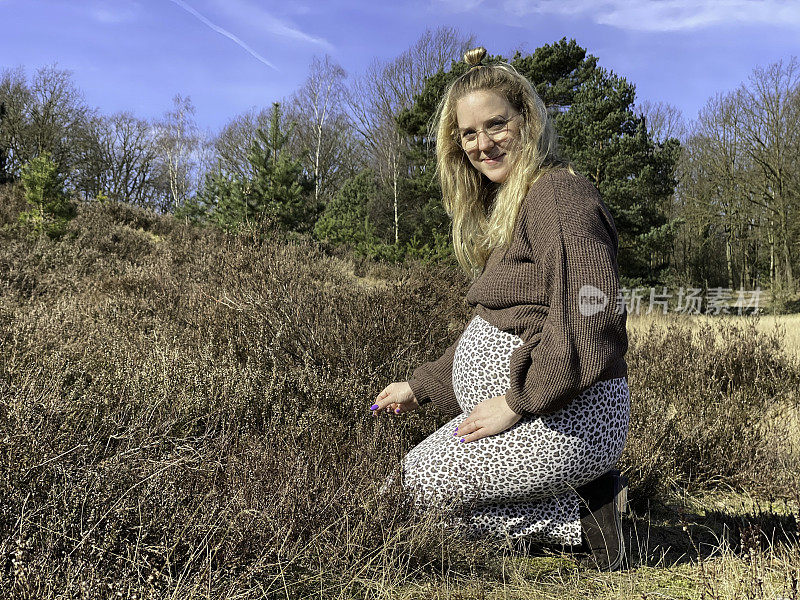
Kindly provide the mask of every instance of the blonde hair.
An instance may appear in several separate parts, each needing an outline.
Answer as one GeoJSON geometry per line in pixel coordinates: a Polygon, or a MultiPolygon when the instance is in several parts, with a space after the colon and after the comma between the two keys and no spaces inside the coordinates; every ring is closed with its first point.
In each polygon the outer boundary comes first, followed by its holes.
{"type": "Polygon", "coordinates": [[[532,183],[546,171],[567,166],[558,156],[556,135],[545,105],[528,80],[508,63],[482,64],[487,49],[480,47],[465,52],[464,61],[470,66],[469,70],[450,83],[435,113],[437,173],[441,186],[444,208],[452,220],[452,233],[455,256],[462,269],[474,278],[479,274],[493,248],[510,243],[519,208],[532,183]],[[460,98],[479,90],[491,91],[505,98],[523,117],[518,137],[508,149],[509,173],[503,184],[495,184],[473,167],[457,139],[458,129],[456,106],[460,98]]]}

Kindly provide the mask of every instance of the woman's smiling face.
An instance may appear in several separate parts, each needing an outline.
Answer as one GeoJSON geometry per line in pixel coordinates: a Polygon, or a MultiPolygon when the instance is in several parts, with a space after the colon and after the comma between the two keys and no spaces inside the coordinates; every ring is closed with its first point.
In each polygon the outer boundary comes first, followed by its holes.
{"type": "Polygon", "coordinates": [[[475,169],[482,173],[495,183],[503,183],[508,176],[510,169],[507,152],[513,147],[513,143],[519,137],[519,117],[519,112],[502,96],[489,90],[477,90],[462,97],[456,103],[456,116],[460,135],[477,132],[477,139],[472,146],[465,149],[468,159],[475,169]],[[489,138],[485,131],[493,126],[500,126],[503,122],[508,122],[508,130],[504,139],[496,142],[489,138]]]}

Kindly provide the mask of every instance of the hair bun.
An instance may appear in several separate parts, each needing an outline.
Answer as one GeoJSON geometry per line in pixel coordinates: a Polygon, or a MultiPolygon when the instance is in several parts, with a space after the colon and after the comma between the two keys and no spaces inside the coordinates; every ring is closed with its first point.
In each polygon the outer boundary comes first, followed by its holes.
{"type": "Polygon", "coordinates": [[[487,50],[483,47],[477,47],[467,51],[464,55],[464,60],[470,67],[479,66],[483,66],[481,64],[487,53],[487,50]]]}

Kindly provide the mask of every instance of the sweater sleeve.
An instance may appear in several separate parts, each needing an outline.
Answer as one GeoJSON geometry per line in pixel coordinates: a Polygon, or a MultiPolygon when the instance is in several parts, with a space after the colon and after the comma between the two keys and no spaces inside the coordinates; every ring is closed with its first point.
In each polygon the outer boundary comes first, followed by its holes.
{"type": "Polygon", "coordinates": [[[432,402],[443,415],[455,415],[461,412],[453,390],[452,377],[452,368],[454,355],[460,336],[445,352],[439,359],[422,364],[414,370],[408,382],[419,404],[423,405],[432,402]]]}
{"type": "Polygon", "coordinates": [[[541,257],[542,276],[549,307],[541,332],[515,349],[511,356],[510,369],[510,386],[506,394],[508,406],[517,413],[547,414],[564,407],[585,389],[607,377],[627,349],[626,316],[624,310],[618,310],[619,281],[615,247],[602,238],[576,235],[565,236],[559,225],[549,238],[541,257]]]}

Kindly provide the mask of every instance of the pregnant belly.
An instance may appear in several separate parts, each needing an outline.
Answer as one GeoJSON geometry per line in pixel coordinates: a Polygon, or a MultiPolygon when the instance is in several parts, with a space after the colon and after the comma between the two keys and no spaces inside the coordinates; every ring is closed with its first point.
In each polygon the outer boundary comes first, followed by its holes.
{"type": "Polygon", "coordinates": [[[452,377],[454,392],[462,411],[469,412],[480,402],[492,397],[502,395],[507,391],[510,383],[510,358],[513,350],[523,344],[523,340],[516,335],[502,331],[489,323],[477,314],[470,322],[460,338],[454,356],[452,377]]]}

